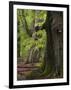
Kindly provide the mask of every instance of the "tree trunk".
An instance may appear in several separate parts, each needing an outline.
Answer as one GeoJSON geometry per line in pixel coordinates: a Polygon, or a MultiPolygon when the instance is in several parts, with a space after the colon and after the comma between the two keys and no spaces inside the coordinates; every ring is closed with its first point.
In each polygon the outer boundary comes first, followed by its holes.
{"type": "Polygon", "coordinates": [[[18,21],[17,25],[18,31],[17,35],[18,37],[17,38],[17,57],[20,57],[20,36],[18,36],[19,33],[20,33],[19,26],[20,22],[18,21]]]}
{"type": "Polygon", "coordinates": [[[54,12],[48,11],[47,14],[47,16],[45,24],[46,27],[45,28],[47,35],[46,52],[45,50],[44,64],[43,71],[44,69],[44,74],[46,73],[49,75],[47,76],[54,77],[59,77],[57,76],[62,77],[61,73],[62,75],[63,73],[63,16],[62,12],[54,12]]]}
{"type": "Polygon", "coordinates": [[[44,60],[45,60],[45,67],[44,71],[47,71],[45,72],[50,73],[54,71],[55,69],[55,58],[54,53],[53,42],[53,38],[52,40],[53,36],[52,38],[51,25],[51,19],[50,21],[51,17],[50,18],[51,14],[50,12],[47,12],[46,24],[45,31],[46,29],[47,39],[46,48],[44,60]]]}

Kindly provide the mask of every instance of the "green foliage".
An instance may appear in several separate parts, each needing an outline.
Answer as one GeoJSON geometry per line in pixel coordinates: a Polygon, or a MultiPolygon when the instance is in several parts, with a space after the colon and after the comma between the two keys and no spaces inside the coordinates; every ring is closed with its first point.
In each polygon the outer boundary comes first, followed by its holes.
{"type": "Polygon", "coordinates": [[[35,18],[36,18],[36,22],[35,26],[40,26],[44,24],[42,23],[44,23],[46,19],[46,14],[47,16],[46,11],[39,10],[41,11],[35,11],[37,12],[35,18]],[[38,18],[39,20],[37,23],[38,18]]]}
{"type": "Polygon", "coordinates": [[[45,47],[46,39],[46,34],[45,30],[38,30],[40,31],[33,33],[36,34],[39,39],[35,41],[36,46],[39,48],[43,49],[45,47]]]}
{"type": "Polygon", "coordinates": [[[21,42],[20,40],[21,48],[21,54],[22,56],[26,56],[28,52],[28,51],[31,47],[35,45],[35,47],[36,47],[42,50],[45,48],[46,40],[46,34],[45,30],[38,30],[40,31],[33,33],[35,34],[39,37],[41,37],[37,40],[35,40],[31,37],[27,37],[29,36],[26,34],[27,33],[22,31],[20,32],[21,38],[21,42]]]}
{"type": "Polygon", "coordinates": [[[31,28],[31,24],[33,23],[34,18],[35,19],[34,15],[35,17],[35,11],[34,10],[30,10],[26,9],[25,11],[24,9],[24,15],[28,25],[28,28],[31,28]]]}
{"type": "MultiPolygon", "coordinates": [[[[40,26],[38,25],[43,26],[41,25],[45,22],[46,18],[46,11],[38,10],[40,11],[36,10],[34,10],[24,9],[26,10],[22,9],[18,9],[17,12],[17,18],[18,24],[17,25],[18,29],[17,38],[21,38],[20,39],[18,42],[20,45],[20,57],[24,57],[22,58],[27,59],[28,55],[28,53],[31,47],[35,46],[34,50],[35,49],[38,48],[40,51],[41,56],[40,54],[40,60],[43,60],[44,54],[46,43],[46,34],[45,30],[40,30],[36,31],[38,32],[34,31],[34,27],[37,25],[40,26]],[[30,34],[32,31],[32,34],[31,38],[28,34],[27,31],[27,30],[28,29],[30,34]],[[32,36],[34,35],[36,35],[38,39],[36,41],[32,36]],[[26,27],[26,24],[27,22],[27,26],[26,27]],[[29,27],[27,28],[25,28],[27,27],[29,27]]],[[[17,48],[19,49],[18,45],[17,48]]]]}

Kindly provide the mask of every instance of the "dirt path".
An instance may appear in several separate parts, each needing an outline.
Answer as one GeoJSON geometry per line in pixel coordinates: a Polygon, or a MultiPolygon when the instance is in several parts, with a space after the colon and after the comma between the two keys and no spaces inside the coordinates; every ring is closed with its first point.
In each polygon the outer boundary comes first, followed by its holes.
{"type": "Polygon", "coordinates": [[[37,71],[39,67],[36,66],[36,63],[32,64],[31,62],[30,64],[18,63],[17,68],[17,72],[18,74],[17,79],[20,80],[26,79],[26,76],[33,71],[37,71]]]}

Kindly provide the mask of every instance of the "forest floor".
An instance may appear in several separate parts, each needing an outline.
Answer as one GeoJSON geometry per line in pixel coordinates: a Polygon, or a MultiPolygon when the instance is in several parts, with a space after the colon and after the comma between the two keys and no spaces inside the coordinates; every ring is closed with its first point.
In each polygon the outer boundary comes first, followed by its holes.
{"type": "Polygon", "coordinates": [[[39,67],[39,63],[26,63],[20,62],[22,63],[18,63],[17,66],[17,79],[20,80],[26,80],[27,78],[27,76],[28,78],[30,74],[32,78],[32,74],[31,73],[35,71],[38,71],[39,67]]]}
{"type": "Polygon", "coordinates": [[[18,62],[17,65],[17,80],[28,80],[41,79],[48,79],[61,78],[63,77],[63,75],[59,76],[54,72],[50,73],[49,75],[45,74],[45,75],[42,74],[43,72],[40,66],[41,66],[41,62],[34,63],[30,63],[18,62]]]}

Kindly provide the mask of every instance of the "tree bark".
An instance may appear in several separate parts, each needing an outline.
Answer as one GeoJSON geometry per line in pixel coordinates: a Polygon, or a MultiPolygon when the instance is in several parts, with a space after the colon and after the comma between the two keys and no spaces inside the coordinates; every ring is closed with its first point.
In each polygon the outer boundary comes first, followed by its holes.
{"type": "Polygon", "coordinates": [[[54,76],[54,73],[56,78],[56,75],[59,76],[63,73],[63,19],[62,12],[52,12],[48,11],[47,14],[47,16],[45,24],[46,27],[45,28],[47,35],[47,39],[46,48],[44,60],[44,69],[43,67],[44,71],[45,72],[46,72],[50,74],[51,73],[52,73],[51,76],[53,74],[54,76]]]}

